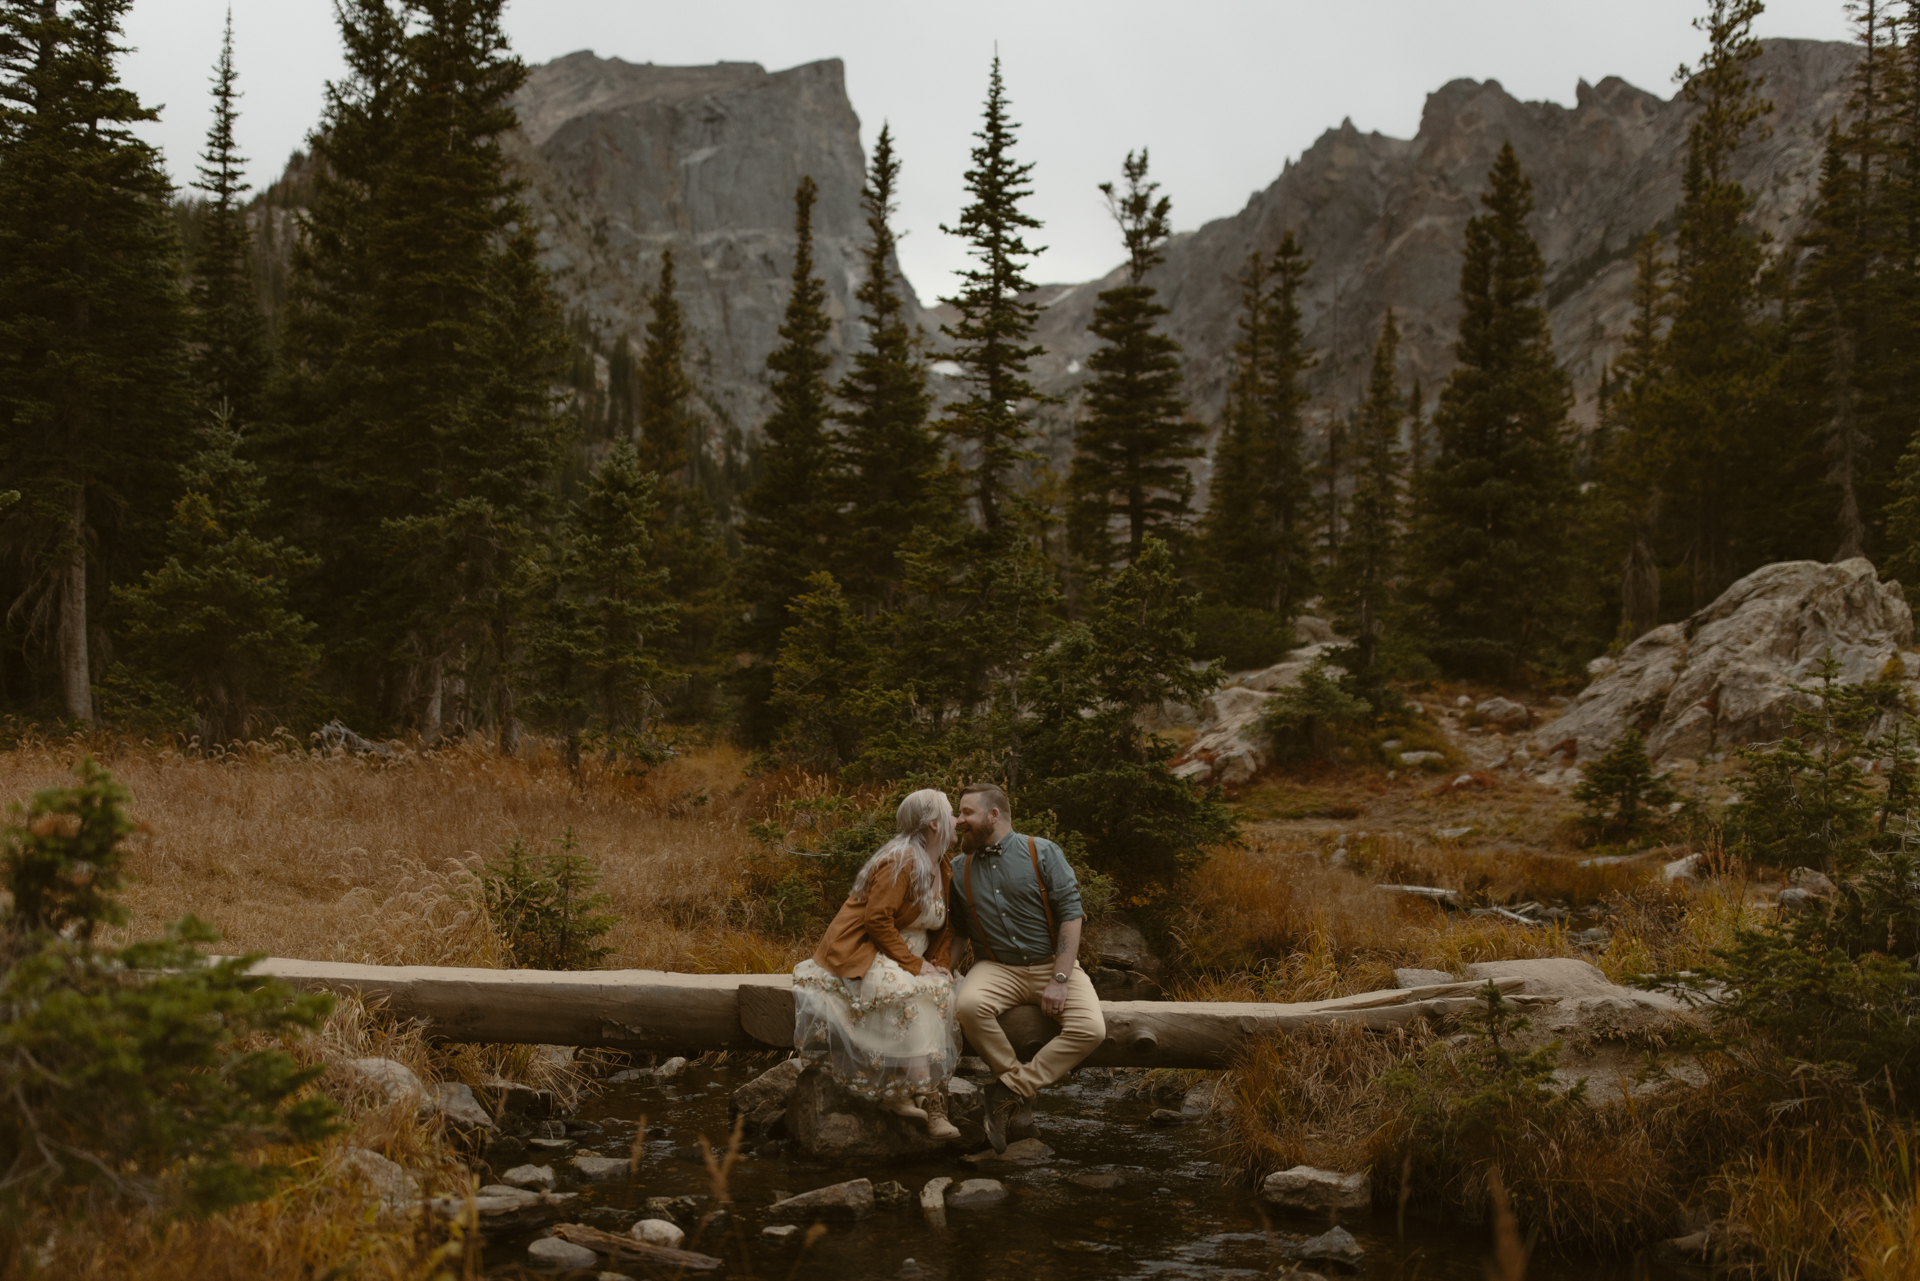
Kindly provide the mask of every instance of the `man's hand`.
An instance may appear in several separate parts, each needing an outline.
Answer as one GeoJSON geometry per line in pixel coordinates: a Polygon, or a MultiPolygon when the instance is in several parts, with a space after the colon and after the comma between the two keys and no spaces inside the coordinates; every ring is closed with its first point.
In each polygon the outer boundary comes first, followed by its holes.
{"type": "Polygon", "coordinates": [[[1043,990],[1040,1006],[1045,1015],[1057,1019],[1064,1011],[1067,992],[1067,984],[1050,980],[1043,990]]]}

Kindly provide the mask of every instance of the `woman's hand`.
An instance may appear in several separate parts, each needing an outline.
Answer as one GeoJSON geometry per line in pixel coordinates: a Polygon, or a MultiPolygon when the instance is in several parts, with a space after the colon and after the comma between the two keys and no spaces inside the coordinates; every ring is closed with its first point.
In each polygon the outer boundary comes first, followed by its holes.
{"type": "Polygon", "coordinates": [[[927,971],[940,976],[952,983],[954,977],[948,968],[926,961],[924,968],[927,971]]]}

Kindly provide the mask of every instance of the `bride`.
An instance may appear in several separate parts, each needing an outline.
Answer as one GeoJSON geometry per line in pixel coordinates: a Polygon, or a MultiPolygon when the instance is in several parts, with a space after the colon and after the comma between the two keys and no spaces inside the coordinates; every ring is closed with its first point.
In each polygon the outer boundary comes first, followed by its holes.
{"type": "Polygon", "coordinates": [[[956,1138],[960,1132],[947,1120],[944,1086],[957,1064],[959,1038],[950,965],[953,933],[946,914],[951,873],[944,856],[955,834],[954,814],[946,795],[926,788],[908,795],[896,811],[896,833],[863,867],[813,957],[794,967],[796,1047],[808,1060],[823,1065],[848,1091],[875,1102],[884,1110],[926,1122],[930,1136],[956,1138]]]}

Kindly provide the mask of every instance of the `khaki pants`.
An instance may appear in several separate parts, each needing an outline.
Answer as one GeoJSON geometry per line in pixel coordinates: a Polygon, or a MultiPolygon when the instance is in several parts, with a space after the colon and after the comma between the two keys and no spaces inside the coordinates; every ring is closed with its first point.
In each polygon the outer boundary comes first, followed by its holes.
{"type": "Polygon", "coordinates": [[[957,1017],[971,1045],[1006,1086],[1022,1097],[1031,1099],[1039,1088],[1057,1081],[1089,1055],[1106,1038],[1105,1024],[1093,983],[1077,963],[1069,975],[1060,1033],[1044,1045],[1029,1063],[1021,1064],[1007,1035],[998,1022],[998,1014],[1022,1004],[1038,1005],[1055,969],[1053,961],[1031,966],[1014,966],[978,960],[964,978],[957,997],[957,1017]]]}

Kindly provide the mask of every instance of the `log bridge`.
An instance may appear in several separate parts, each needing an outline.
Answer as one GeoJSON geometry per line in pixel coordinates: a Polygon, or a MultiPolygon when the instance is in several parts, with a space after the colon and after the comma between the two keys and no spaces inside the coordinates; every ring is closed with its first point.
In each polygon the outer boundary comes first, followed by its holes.
{"type": "MultiPolygon", "coordinates": [[[[298,989],[379,999],[394,1016],[427,1021],[432,1037],[458,1042],[537,1043],[691,1055],[707,1051],[792,1049],[794,1008],[789,975],[698,975],[646,970],[548,971],[406,966],[394,967],[268,958],[257,963],[251,972],[283,981],[298,989]]],[[[1139,1001],[1102,1003],[1108,1036],[1085,1062],[1088,1067],[1227,1068],[1244,1042],[1263,1033],[1341,1022],[1379,1031],[1452,1015],[1477,1004],[1486,983],[1462,982],[1297,1003],[1139,1001]]],[[[1022,1059],[1029,1058],[1058,1032],[1058,1024],[1030,1005],[1009,1011],[999,1020],[1022,1059]]],[[[1496,983],[1505,993],[1516,993],[1525,980],[1510,977],[1496,983]]]]}

